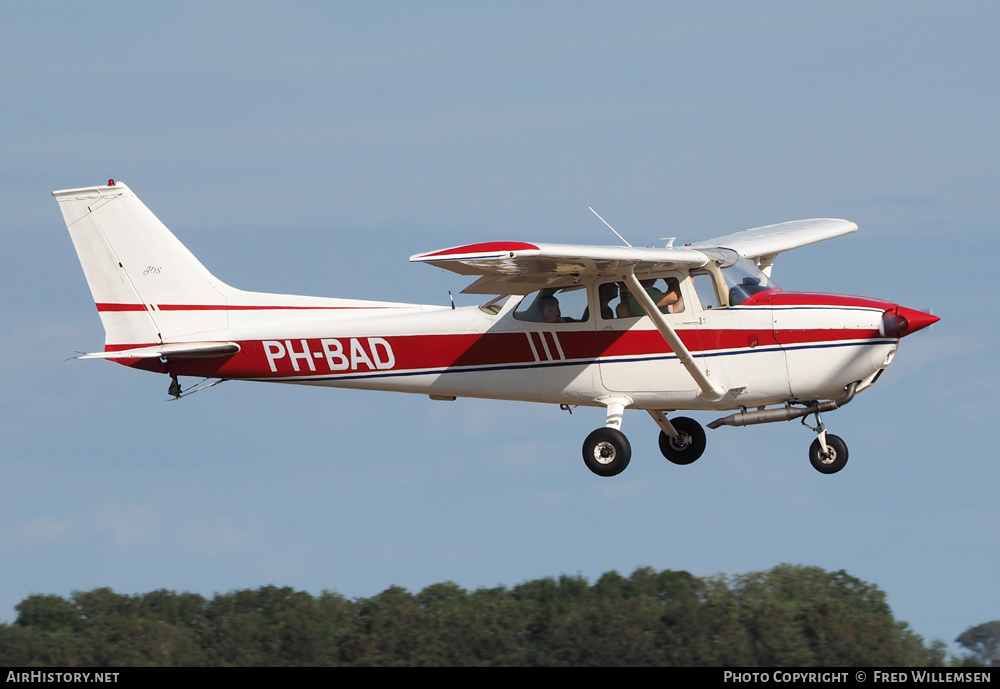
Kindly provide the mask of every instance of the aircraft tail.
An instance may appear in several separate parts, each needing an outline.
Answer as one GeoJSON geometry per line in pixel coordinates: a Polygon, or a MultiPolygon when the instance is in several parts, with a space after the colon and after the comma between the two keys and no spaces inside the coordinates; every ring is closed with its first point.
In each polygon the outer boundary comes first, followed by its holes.
{"type": "Polygon", "coordinates": [[[105,329],[107,350],[154,346],[171,340],[218,339],[228,326],[227,295],[232,289],[212,275],[149,209],[123,184],[110,181],[108,185],[52,192],[62,212],[105,329]]]}

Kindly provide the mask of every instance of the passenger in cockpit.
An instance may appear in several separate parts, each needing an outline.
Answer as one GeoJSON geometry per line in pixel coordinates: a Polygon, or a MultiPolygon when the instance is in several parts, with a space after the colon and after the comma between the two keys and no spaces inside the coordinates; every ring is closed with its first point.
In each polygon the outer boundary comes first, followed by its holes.
{"type": "Polygon", "coordinates": [[[619,283],[605,283],[599,286],[599,300],[601,316],[604,320],[613,319],[615,316],[614,312],[610,305],[612,300],[619,296],[619,283]]]}
{"type": "MultiPolygon", "coordinates": [[[[656,279],[648,279],[640,280],[641,285],[662,313],[666,314],[673,313],[681,313],[684,309],[684,304],[680,292],[679,282],[676,278],[668,277],[664,278],[667,288],[666,293],[655,287],[656,279]]],[[[631,316],[632,317],[645,315],[645,312],[634,295],[629,294],[627,301],[623,300],[619,307],[619,317],[631,316]]]]}

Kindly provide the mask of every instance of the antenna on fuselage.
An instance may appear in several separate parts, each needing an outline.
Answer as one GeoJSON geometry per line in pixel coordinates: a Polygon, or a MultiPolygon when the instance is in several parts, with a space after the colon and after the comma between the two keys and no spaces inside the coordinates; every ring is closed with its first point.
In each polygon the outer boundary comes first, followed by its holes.
{"type": "Polygon", "coordinates": [[[633,246],[619,233],[591,207],[588,207],[591,212],[597,217],[627,246],[631,248],[633,246]]]}

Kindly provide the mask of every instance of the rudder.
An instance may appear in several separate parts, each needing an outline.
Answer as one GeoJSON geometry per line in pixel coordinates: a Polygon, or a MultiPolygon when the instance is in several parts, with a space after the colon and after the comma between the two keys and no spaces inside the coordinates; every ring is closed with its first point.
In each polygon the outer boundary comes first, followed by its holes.
{"type": "Polygon", "coordinates": [[[124,183],[111,183],[105,186],[54,191],[106,331],[106,349],[155,344],[224,330],[228,327],[227,294],[231,289],[212,275],[124,183]]]}

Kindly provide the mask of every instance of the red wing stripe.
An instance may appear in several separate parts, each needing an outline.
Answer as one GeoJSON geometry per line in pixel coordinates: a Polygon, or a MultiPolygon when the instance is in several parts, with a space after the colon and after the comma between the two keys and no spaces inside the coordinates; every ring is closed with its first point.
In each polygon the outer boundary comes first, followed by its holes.
{"type": "Polygon", "coordinates": [[[503,253],[512,251],[531,250],[539,250],[536,245],[523,242],[486,242],[450,248],[422,255],[420,259],[458,257],[470,254],[503,253]]]}

